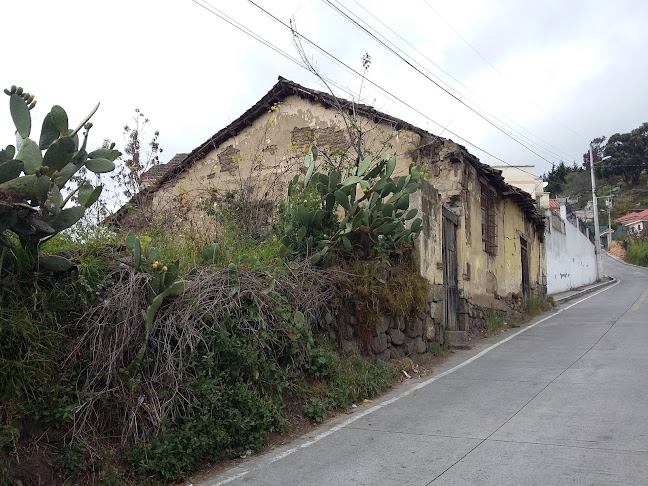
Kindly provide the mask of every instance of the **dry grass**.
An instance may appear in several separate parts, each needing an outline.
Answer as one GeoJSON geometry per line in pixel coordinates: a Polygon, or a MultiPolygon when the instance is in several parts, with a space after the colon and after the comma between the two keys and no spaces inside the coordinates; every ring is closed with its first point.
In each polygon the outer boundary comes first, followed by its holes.
{"type": "Polygon", "coordinates": [[[609,244],[608,252],[613,255],[625,260],[626,256],[626,251],[618,242],[614,241],[609,244]]]}
{"type": "Polygon", "coordinates": [[[128,266],[120,266],[112,277],[119,281],[112,295],[94,307],[83,317],[84,331],[66,365],[71,366],[80,361],[88,362],[79,379],[79,394],[83,399],[75,415],[74,433],[76,437],[119,437],[123,444],[145,439],[158,432],[164,420],[174,421],[185,414],[192,401],[192,393],[182,385],[192,377],[188,359],[192,352],[206,346],[205,337],[219,331],[225,318],[237,323],[237,332],[252,339],[266,340],[268,332],[272,337],[267,347],[260,346],[267,360],[277,361],[292,343],[281,306],[299,310],[305,315],[311,329],[323,322],[326,311],[333,313],[341,298],[341,289],[348,276],[334,269],[325,271],[311,268],[308,264],[301,263],[276,276],[265,272],[241,271],[235,279],[226,268],[210,268],[196,273],[182,295],[164,305],[156,317],[148,339],[145,363],[133,377],[127,372],[145,338],[144,314],[148,305],[147,292],[149,274],[135,272],[128,266]],[[250,304],[254,304],[255,314],[249,312],[250,304]],[[106,413],[107,406],[113,413],[106,413]]]}

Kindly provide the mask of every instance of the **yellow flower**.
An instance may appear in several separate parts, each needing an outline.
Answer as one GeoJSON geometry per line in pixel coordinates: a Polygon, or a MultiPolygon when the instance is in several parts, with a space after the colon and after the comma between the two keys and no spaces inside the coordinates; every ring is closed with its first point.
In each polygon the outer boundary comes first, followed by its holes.
{"type": "Polygon", "coordinates": [[[167,266],[163,266],[162,271],[165,272],[167,271],[167,266]]]}
{"type": "Polygon", "coordinates": [[[158,268],[159,264],[159,262],[157,261],[155,261],[152,266],[154,270],[158,268]]]}

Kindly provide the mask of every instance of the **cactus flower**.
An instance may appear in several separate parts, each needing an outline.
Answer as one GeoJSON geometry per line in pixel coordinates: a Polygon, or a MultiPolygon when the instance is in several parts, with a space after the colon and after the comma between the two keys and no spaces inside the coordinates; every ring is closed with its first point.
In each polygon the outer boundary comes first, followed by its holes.
{"type": "Polygon", "coordinates": [[[158,260],[157,262],[156,260],[152,265],[153,269],[156,270],[158,268],[159,264],[158,260]]]}
{"type": "Polygon", "coordinates": [[[163,266],[162,269],[163,272],[166,272],[167,270],[167,266],[163,266]]]}

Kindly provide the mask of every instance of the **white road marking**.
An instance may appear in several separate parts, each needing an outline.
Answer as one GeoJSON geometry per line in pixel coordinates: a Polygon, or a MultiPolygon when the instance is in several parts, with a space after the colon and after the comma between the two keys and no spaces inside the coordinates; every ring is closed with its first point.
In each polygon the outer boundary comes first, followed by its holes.
{"type": "MultiPolygon", "coordinates": [[[[604,288],[581,299],[522,329],[483,350],[474,356],[450,369],[433,377],[431,377],[407,390],[386,401],[382,402],[354,415],[340,424],[334,426],[310,440],[302,444],[298,447],[289,449],[269,459],[266,464],[271,464],[279,460],[284,459],[300,449],[306,448],[364,417],[381,409],[395,402],[468,365],[475,361],[499,346],[509,341],[519,335],[573,307],[614,287],[620,283],[619,279],[613,284],[609,285],[604,288]]],[[[220,486],[246,475],[250,471],[247,470],[210,486],[220,486]]]]}

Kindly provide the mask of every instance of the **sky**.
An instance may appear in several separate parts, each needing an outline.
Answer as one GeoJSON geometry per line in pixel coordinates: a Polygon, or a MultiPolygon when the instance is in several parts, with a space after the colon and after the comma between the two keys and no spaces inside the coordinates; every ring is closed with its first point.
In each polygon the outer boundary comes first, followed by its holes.
{"type": "MultiPolygon", "coordinates": [[[[304,49],[323,77],[335,82],[337,96],[354,98],[438,135],[453,139],[489,165],[535,165],[536,176],[550,170],[552,162],[580,163],[591,139],[629,131],[648,120],[648,1],[644,0],[442,0],[405,0],[400,2],[376,0],[255,0],[256,4],[285,23],[294,18],[298,32],[361,74],[363,54],[368,53],[372,60],[361,89],[361,79],[304,40],[304,49]],[[331,4],[366,26],[369,31],[395,45],[394,49],[425,73],[425,77],[337,12],[331,4]]],[[[0,82],[2,88],[18,85],[36,96],[38,103],[32,113],[36,140],[44,116],[55,103],[66,108],[71,124],[76,126],[98,101],[102,104],[94,118],[88,146],[99,146],[106,137],[123,147],[123,126],[132,122],[136,107],[149,118],[149,133],[160,131],[161,161],[166,163],[176,152],[190,152],[257,102],[282,76],[310,88],[327,90],[318,77],[219,18],[226,16],[292,57],[298,57],[290,31],[247,0],[113,0],[109,2],[22,0],[19,10],[11,11],[0,32],[4,54],[0,82]]],[[[6,99],[5,109],[0,109],[1,146],[14,143],[15,137],[6,99]]]]}

